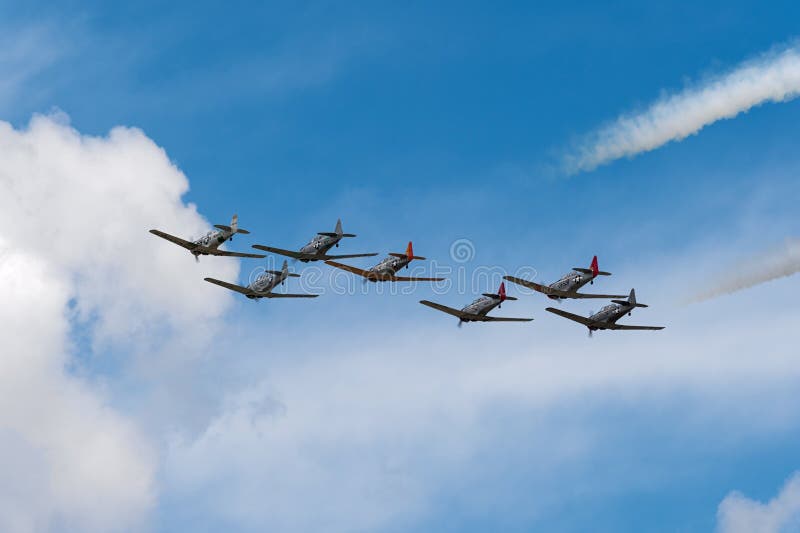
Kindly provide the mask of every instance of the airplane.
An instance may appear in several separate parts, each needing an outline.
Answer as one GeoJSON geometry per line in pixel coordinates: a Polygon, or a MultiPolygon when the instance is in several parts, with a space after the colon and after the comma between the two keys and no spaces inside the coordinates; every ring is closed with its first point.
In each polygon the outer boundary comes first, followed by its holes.
{"type": "Polygon", "coordinates": [[[496,307],[500,308],[502,303],[506,300],[517,300],[517,298],[507,296],[504,283],[501,282],[498,293],[483,293],[483,295],[468,305],[459,310],[426,300],[421,300],[420,303],[427,306],[459,318],[459,328],[463,322],[495,322],[504,321],[525,322],[532,321],[534,318],[515,318],[487,316],[487,313],[496,307]]]}
{"type": "Polygon", "coordinates": [[[245,287],[208,277],[204,278],[205,281],[228,289],[243,294],[248,298],[252,299],[265,298],[313,298],[319,296],[316,294],[293,294],[277,293],[271,292],[275,287],[281,285],[289,277],[301,277],[297,274],[288,272],[288,264],[285,259],[281,271],[266,271],[260,275],[251,283],[245,287]]]}
{"type": "Polygon", "coordinates": [[[285,256],[305,262],[322,260],[364,257],[369,257],[379,255],[376,253],[354,254],[338,255],[328,255],[327,252],[334,246],[338,247],[341,239],[345,237],[351,238],[357,235],[343,232],[340,218],[336,224],[334,232],[319,232],[309,243],[305,245],[298,251],[294,251],[261,245],[253,245],[253,248],[285,256]]]}
{"type": "Polygon", "coordinates": [[[249,234],[249,231],[238,228],[238,215],[234,214],[232,218],[230,226],[222,225],[214,225],[219,231],[210,231],[204,236],[194,241],[187,241],[177,237],[155,229],[148,230],[153,234],[185,248],[190,251],[198,262],[200,255],[208,255],[251,258],[262,258],[266,255],[235,252],[219,250],[218,247],[224,242],[232,239],[234,234],[249,234]]]}
{"type": "Polygon", "coordinates": [[[579,293],[578,290],[586,284],[593,284],[594,279],[598,276],[611,276],[610,272],[599,271],[597,256],[594,256],[589,269],[576,267],[570,272],[561,277],[559,280],[548,285],[543,285],[511,276],[504,276],[504,279],[542,293],[548,296],[550,299],[559,300],[570,298],[579,299],[598,299],[625,298],[625,295],[611,295],[579,293]]]}
{"type": "Polygon", "coordinates": [[[420,260],[424,260],[427,258],[414,255],[412,242],[409,242],[405,253],[390,253],[388,257],[384,259],[376,265],[366,270],[332,261],[325,261],[326,264],[361,276],[367,280],[372,282],[385,281],[443,281],[445,278],[417,278],[398,276],[395,274],[404,267],[408,268],[408,264],[415,259],[420,260]]]}
{"type": "Polygon", "coordinates": [[[631,290],[627,300],[612,300],[612,303],[602,308],[599,312],[595,313],[588,317],[585,317],[554,308],[550,307],[546,308],[547,311],[585,325],[589,330],[590,337],[593,331],[600,330],[661,330],[665,327],[653,326],[643,326],[621,325],[615,323],[626,314],[630,315],[633,308],[639,307],[644,308],[649,306],[637,302],[634,289],[631,290]]]}

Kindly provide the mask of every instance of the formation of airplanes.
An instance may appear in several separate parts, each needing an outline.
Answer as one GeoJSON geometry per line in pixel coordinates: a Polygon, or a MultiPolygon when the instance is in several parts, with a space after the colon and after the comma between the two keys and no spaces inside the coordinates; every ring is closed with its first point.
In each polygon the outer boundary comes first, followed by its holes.
{"type": "MultiPolygon", "coordinates": [[[[596,278],[612,274],[599,269],[597,256],[594,256],[588,268],[576,267],[555,282],[545,285],[511,276],[504,276],[504,280],[543,294],[552,300],[581,299],[610,299],[611,303],[587,317],[550,307],[546,311],[583,325],[588,328],[590,336],[596,330],[662,330],[664,326],[642,326],[618,324],[619,320],[636,308],[644,308],[649,306],[637,302],[634,288],[628,295],[583,293],[581,289],[588,284],[593,285],[596,278]]],[[[371,268],[363,269],[336,261],[342,259],[373,257],[379,253],[329,254],[331,248],[338,247],[342,238],[353,238],[357,235],[343,232],[341,220],[337,220],[334,232],[318,232],[306,245],[295,251],[257,244],[252,248],[305,262],[323,261],[328,265],[351,273],[371,282],[438,282],[445,278],[399,276],[399,272],[413,261],[427,259],[414,254],[412,242],[408,242],[405,253],[392,253],[371,268]]],[[[233,239],[234,234],[250,234],[247,230],[238,227],[238,215],[233,215],[230,225],[215,225],[216,231],[210,231],[200,239],[188,240],[154,229],[149,232],[184,248],[198,260],[200,255],[207,255],[248,258],[265,258],[267,255],[219,250],[220,245],[233,239]]],[[[501,282],[497,293],[484,293],[472,302],[459,309],[423,299],[421,304],[433,309],[457,317],[459,327],[465,322],[529,322],[534,318],[520,318],[489,316],[490,311],[500,308],[505,301],[513,301],[518,299],[506,294],[505,282],[501,282]]],[[[283,285],[288,278],[298,278],[299,274],[289,272],[288,261],[284,260],[281,271],[265,271],[246,286],[206,277],[205,281],[241,294],[250,299],[273,298],[316,298],[317,294],[272,292],[277,287],[283,285]]]]}

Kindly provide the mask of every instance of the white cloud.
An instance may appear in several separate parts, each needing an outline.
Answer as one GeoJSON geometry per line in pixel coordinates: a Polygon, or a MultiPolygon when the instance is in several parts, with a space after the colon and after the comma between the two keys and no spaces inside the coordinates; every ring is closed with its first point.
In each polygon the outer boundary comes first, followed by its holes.
{"type": "MultiPolygon", "coordinates": [[[[548,494],[530,494],[526,512],[539,513],[551,499],[568,497],[553,471],[566,464],[577,464],[603,445],[592,440],[602,413],[594,412],[577,433],[569,420],[532,422],[542,415],[579,402],[598,404],[612,396],[625,405],[641,405],[645,411],[655,405],[686,401],[691,410],[672,423],[675,432],[732,426],[740,429],[721,432],[729,436],[762,432],[789,423],[782,409],[768,409],[778,392],[758,395],[777,381],[800,378],[800,368],[793,348],[791,327],[800,317],[789,306],[759,318],[741,312],[744,305],[712,306],[680,314],[665,307],[651,294],[647,301],[654,306],[627,319],[633,323],[666,323],[669,329],[656,334],[603,334],[589,340],[581,327],[538,312],[533,326],[499,328],[478,324],[458,330],[446,316],[431,315],[428,324],[415,320],[368,320],[351,329],[316,328],[313,337],[304,339],[302,331],[272,323],[285,342],[275,336],[267,349],[246,343],[237,349],[237,362],[256,377],[252,386],[229,391],[227,404],[200,435],[174,435],[165,462],[165,487],[175,501],[196,507],[198,496],[215,502],[203,519],[214,525],[248,530],[303,531],[324,528],[328,531],[377,530],[425,517],[450,482],[457,486],[480,468],[512,468],[507,465],[487,466],[483,457],[515,431],[501,425],[506,434],[493,434],[495,419],[513,413],[542,438],[528,442],[527,467],[553,479],[548,494]],[[315,355],[302,348],[326,338],[326,348],[315,355]],[[774,339],[767,349],[762,338],[774,339]]],[[[534,296],[515,307],[542,304],[534,296]]],[[[613,481],[619,489],[628,482],[622,474],[613,481]]]]}
{"type": "MultiPolygon", "coordinates": [[[[144,527],[156,501],[157,442],[145,435],[136,422],[113,407],[103,381],[93,377],[82,363],[89,355],[87,346],[75,345],[71,337],[73,326],[89,328],[91,342],[110,343],[137,353],[191,323],[193,336],[213,335],[213,322],[231,303],[229,295],[206,286],[192,257],[187,252],[146,232],[156,226],[180,235],[195,235],[208,227],[193,208],[180,201],[189,184],[158,146],[136,129],[116,128],[105,138],[83,136],[67,125],[64,116],[37,117],[22,131],[0,121],[0,282],[4,288],[0,317],[0,337],[3,341],[0,371],[0,460],[4,474],[0,487],[0,528],[4,531],[65,530],[126,530],[144,527]]],[[[239,272],[235,260],[204,261],[202,272],[233,280],[239,272]]]]}
{"type": "Polygon", "coordinates": [[[784,485],[778,495],[768,502],[764,503],[752,500],[737,492],[730,493],[721,503],[718,510],[718,530],[722,533],[787,533],[800,530],[800,474],[796,473],[784,485]]]}
{"type": "MultiPolygon", "coordinates": [[[[105,138],[81,136],[60,117],[36,117],[25,131],[0,125],[0,282],[14,289],[0,311],[0,333],[11,355],[0,358],[0,464],[6,472],[25,472],[24,480],[0,484],[0,529],[10,530],[143,528],[159,496],[161,511],[193,529],[312,530],[341,531],[368,530],[408,523],[430,511],[443,487],[484,466],[482,454],[499,440],[486,426],[509,412],[527,418],[587,397],[589,403],[611,396],[636,405],[656,394],[670,402],[676,390],[700,395],[700,406],[680,422],[743,424],[748,432],[785,423],[790,414],[762,406],[775,396],[762,393],[777,381],[797,379],[800,372],[795,351],[797,312],[794,302],[770,302],[761,318],[744,311],[759,303],[752,298],[722,305],[711,302],[682,313],[663,307],[664,295],[642,290],[639,297],[654,306],[630,319],[637,323],[667,323],[669,329],[652,335],[598,335],[590,341],[579,326],[544,314],[536,297],[521,298],[513,310],[534,310],[537,321],[528,327],[468,327],[457,331],[452,321],[424,309],[405,319],[389,304],[365,320],[349,324],[340,297],[321,298],[302,315],[272,311],[266,337],[263,316],[256,321],[225,319],[232,295],[203,283],[203,275],[235,280],[239,263],[221,258],[202,259],[199,267],[188,253],[147,233],[152,226],[182,235],[198,234],[208,224],[180,200],[189,183],[161,150],[139,130],[118,127],[105,138]],[[86,373],[69,342],[71,322],[90,319],[90,339],[137,352],[144,364],[107,382],[86,373]],[[130,387],[126,413],[114,404],[121,381],[130,387]],[[212,400],[197,409],[197,396],[206,393],[225,402],[214,412],[212,400]],[[187,342],[211,343],[196,356],[187,342]],[[156,455],[168,425],[171,429],[163,455],[156,455]],[[178,414],[193,409],[191,424],[178,414]],[[154,403],[141,399],[158,388],[154,403]],[[222,327],[227,334],[212,342],[222,327]],[[225,358],[204,357],[217,351],[225,358]]],[[[543,423],[535,427],[548,437],[528,443],[537,468],[552,468],[594,453],[590,426],[576,430],[543,423]]],[[[659,287],[664,294],[683,280],[676,276],[659,287]]],[[[546,497],[536,493],[534,509],[546,497]]]]}
{"type": "Polygon", "coordinates": [[[766,102],[783,102],[797,97],[800,92],[800,50],[795,44],[780,50],[767,53],[753,60],[744,62],[726,74],[712,78],[696,86],[660,99],[644,111],[621,116],[615,121],[584,138],[573,152],[564,157],[564,169],[570,174],[592,170],[599,166],[624,157],[629,157],[655,149],[671,141],[679,141],[720,120],[732,118],[754,107],[766,102]]]}

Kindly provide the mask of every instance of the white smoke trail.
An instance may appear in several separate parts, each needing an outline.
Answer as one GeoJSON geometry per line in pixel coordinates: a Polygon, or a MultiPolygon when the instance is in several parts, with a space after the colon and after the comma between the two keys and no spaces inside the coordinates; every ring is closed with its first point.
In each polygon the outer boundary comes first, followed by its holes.
{"type": "Polygon", "coordinates": [[[744,265],[737,265],[736,270],[727,277],[722,279],[718,284],[688,299],[688,303],[696,303],[739,291],[756,285],[800,272],[800,240],[790,240],[781,248],[764,254],[744,265]]]}
{"type": "Polygon", "coordinates": [[[629,157],[658,148],[671,141],[678,141],[721,119],[728,119],[766,102],[784,102],[800,95],[800,48],[796,42],[786,47],[766,53],[752,60],[746,61],[727,73],[710,79],[684,91],[661,98],[643,112],[620,116],[616,121],[586,136],[572,153],[566,155],[563,160],[563,168],[569,175],[584,171],[590,171],[599,166],[623,157],[629,157]]]}

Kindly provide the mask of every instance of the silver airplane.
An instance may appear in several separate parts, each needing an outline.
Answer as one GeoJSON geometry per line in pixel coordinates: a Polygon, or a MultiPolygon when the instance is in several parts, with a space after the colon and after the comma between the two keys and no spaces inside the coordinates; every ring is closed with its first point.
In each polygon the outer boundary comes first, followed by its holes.
{"type": "Polygon", "coordinates": [[[459,328],[463,322],[497,322],[502,321],[525,322],[532,321],[534,318],[515,318],[487,316],[487,313],[496,307],[500,308],[502,303],[507,300],[517,300],[517,298],[507,296],[504,283],[501,282],[498,293],[483,293],[483,295],[468,305],[459,310],[426,300],[421,300],[420,303],[432,308],[457,317],[459,320],[459,328]]]}
{"type": "Polygon", "coordinates": [[[637,303],[634,289],[631,290],[627,300],[612,300],[612,303],[602,308],[599,312],[595,313],[588,317],[585,317],[554,308],[550,307],[546,308],[547,311],[585,325],[589,330],[590,337],[593,331],[600,330],[661,330],[665,327],[655,326],[643,326],[621,325],[617,324],[618,320],[627,314],[630,315],[632,310],[637,307],[644,308],[649,307],[645,304],[637,303]]]}
{"type": "Polygon", "coordinates": [[[242,294],[251,299],[268,298],[313,298],[319,296],[315,294],[294,294],[276,293],[272,292],[274,288],[282,284],[289,277],[301,277],[297,274],[288,272],[288,262],[284,261],[281,271],[266,271],[260,275],[251,283],[245,287],[208,277],[203,279],[208,282],[242,294]]]}
{"type": "Polygon", "coordinates": [[[354,254],[340,255],[328,255],[327,252],[334,246],[338,247],[341,239],[345,237],[351,238],[356,236],[355,234],[343,233],[341,220],[337,220],[337,222],[334,232],[319,232],[309,243],[305,245],[298,251],[294,251],[261,245],[253,245],[253,248],[293,258],[305,262],[321,260],[351,258],[377,256],[377,253],[354,254]]]}
{"type": "Polygon", "coordinates": [[[205,236],[193,241],[187,241],[156,229],[152,229],[148,232],[181,246],[190,251],[198,262],[200,255],[208,255],[251,258],[264,258],[266,255],[235,252],[219,250],[218,247],[223,243],[232,239],[234,234],[249,234],[249,231],[238,228],[238,217],[235,213],[232,218],[230,226],[222,225],[214,225],[219,231],[209,231],[205,236]]]}
{"type": "Polygon", "coordinates": [[[418,278],[398,276],[395,274],[404,267],[408,268],[409,263],[414,260],[424,260],[427,258],[414,255],[412,242],[409,242],[405,253],[390,253],[388,257],[384,259],[376,265],[366,270],[332,261],[325,261],[326,264],[358,275],[371,282],[386,281],[396,282],[399,281],[443,281],[445,278],[418,278]]]}
{"type": "Polygon", "coordinates": [[[504,279],[542,293],[555,300],[560,300],[569,298],[580,299],[597,299],[624,298],[626,295],[612,295],[579,293],[578,290],[588,283],[593,285],[594,279],[598,276],[611,276],[610,272],[599,271],[597,256],[594,256],[589,269],[574,267],[572,271],[562,276],[559,280],[548,285],[543,285],[511,276],[504,276],[504,279]]]}

